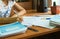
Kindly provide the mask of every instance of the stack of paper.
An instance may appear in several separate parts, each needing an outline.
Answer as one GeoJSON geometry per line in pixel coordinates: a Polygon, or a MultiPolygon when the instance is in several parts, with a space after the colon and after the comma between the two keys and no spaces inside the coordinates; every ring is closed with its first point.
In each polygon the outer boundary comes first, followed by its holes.
{"type": "Polygon", "coordinates": [[[50,26],[49,22],[50,24],[50,19],[55,15],[41,15],[39,16],[24,16],[23,19],[22,23],[23,25],[27,25],[28,27],[33,25],[38,26],[39,26],[51,29],[55,27],[54,26],[50,26]]]}
{"type": "Polygon", "coordinates": [[[60,26],[60,15],[55,15],[52,19],[51,17],[50,24],[52,26],[60,26]]]}
{"type": "Polygon", "coordinates": [[[14,22],[14,23],[3,25],[0,26],[0,37],[8,36],[14,34],[20,33],[24,33],[27,29],[27,27],[26,27],[19,22],[14,22]]]}

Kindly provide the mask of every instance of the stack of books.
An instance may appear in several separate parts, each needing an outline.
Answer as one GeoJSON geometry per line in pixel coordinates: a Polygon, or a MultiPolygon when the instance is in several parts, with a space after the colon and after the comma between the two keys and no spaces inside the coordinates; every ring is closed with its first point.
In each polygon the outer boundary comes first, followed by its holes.
{"type": "Polygon", "coordinates": [[[52,26],[60,27],[60,15],[55,15],[55,16],[51,18],[50,23],[51,27],[52,26]]]}
{"type": "Polygon", "coordinates": [[[27,29],[27,27],[23,25],[19,22],[18,21],[13,23],[2,25],[0,25],[0,37],[4,37],[16,34],[21,33],[25,33],[25,32],[27,29]]]}

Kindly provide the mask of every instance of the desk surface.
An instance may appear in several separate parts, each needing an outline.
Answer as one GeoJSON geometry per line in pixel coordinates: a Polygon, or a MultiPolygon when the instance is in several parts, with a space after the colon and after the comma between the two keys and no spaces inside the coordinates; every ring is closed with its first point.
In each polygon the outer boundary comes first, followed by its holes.
{"type": "Polygon", "coordinates": [[[6,38],[7,39],[18,39],[18,38],[22,39],[34,37],[43,35],[55,32],[59,31],[59,29],[58,28],[52,29],[52,30],[40,27],[31,27],[33,28],[39,31],[40,32],[34,32],[30,30],[28,30],[23,34],[21,34],[13,36],[6,38]]]}
{"type": "MultiPolygon", "coordinates": [[[[51,29],[44,28],[40,27],[32,26],[32,28],[33,28],[39,31],[40,32],[34,32],[30,30],[27,30],[24,34],[20,34],[9,37],[5,38],[8,39],[22,39],[34,37],[43,35],[55,32],[60,31],[60,29],[57,28],[51,29]]],[[[26,13],[28,14],[24,14],[28,16],[35,15],[39,15],[43,13],[34,13],[36,14],[30,13],[26,13]]],[[[49,12],[45,14],[51,13],[49,12]]]]}

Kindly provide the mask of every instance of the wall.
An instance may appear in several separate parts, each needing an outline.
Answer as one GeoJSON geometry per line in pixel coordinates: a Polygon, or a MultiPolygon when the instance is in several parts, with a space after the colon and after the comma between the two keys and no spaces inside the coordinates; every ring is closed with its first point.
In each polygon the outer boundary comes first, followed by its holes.
{"type": "Polygon", "coordinates": [[[56,5],[60,5],[60,0],[52,0],[52,6],[54,1],[56,2],[56,5]]]}

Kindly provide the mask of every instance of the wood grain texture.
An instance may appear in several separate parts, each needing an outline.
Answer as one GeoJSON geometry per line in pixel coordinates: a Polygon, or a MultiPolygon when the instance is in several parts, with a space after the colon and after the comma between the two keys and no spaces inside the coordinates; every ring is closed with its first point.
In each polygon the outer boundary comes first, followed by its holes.
{"type": "Polygon", "coordinates": [[[32,9],[32,3],[30,2],[22,2],[17,4],[21,5],[23,8],[28,9],[32,9]]]}

